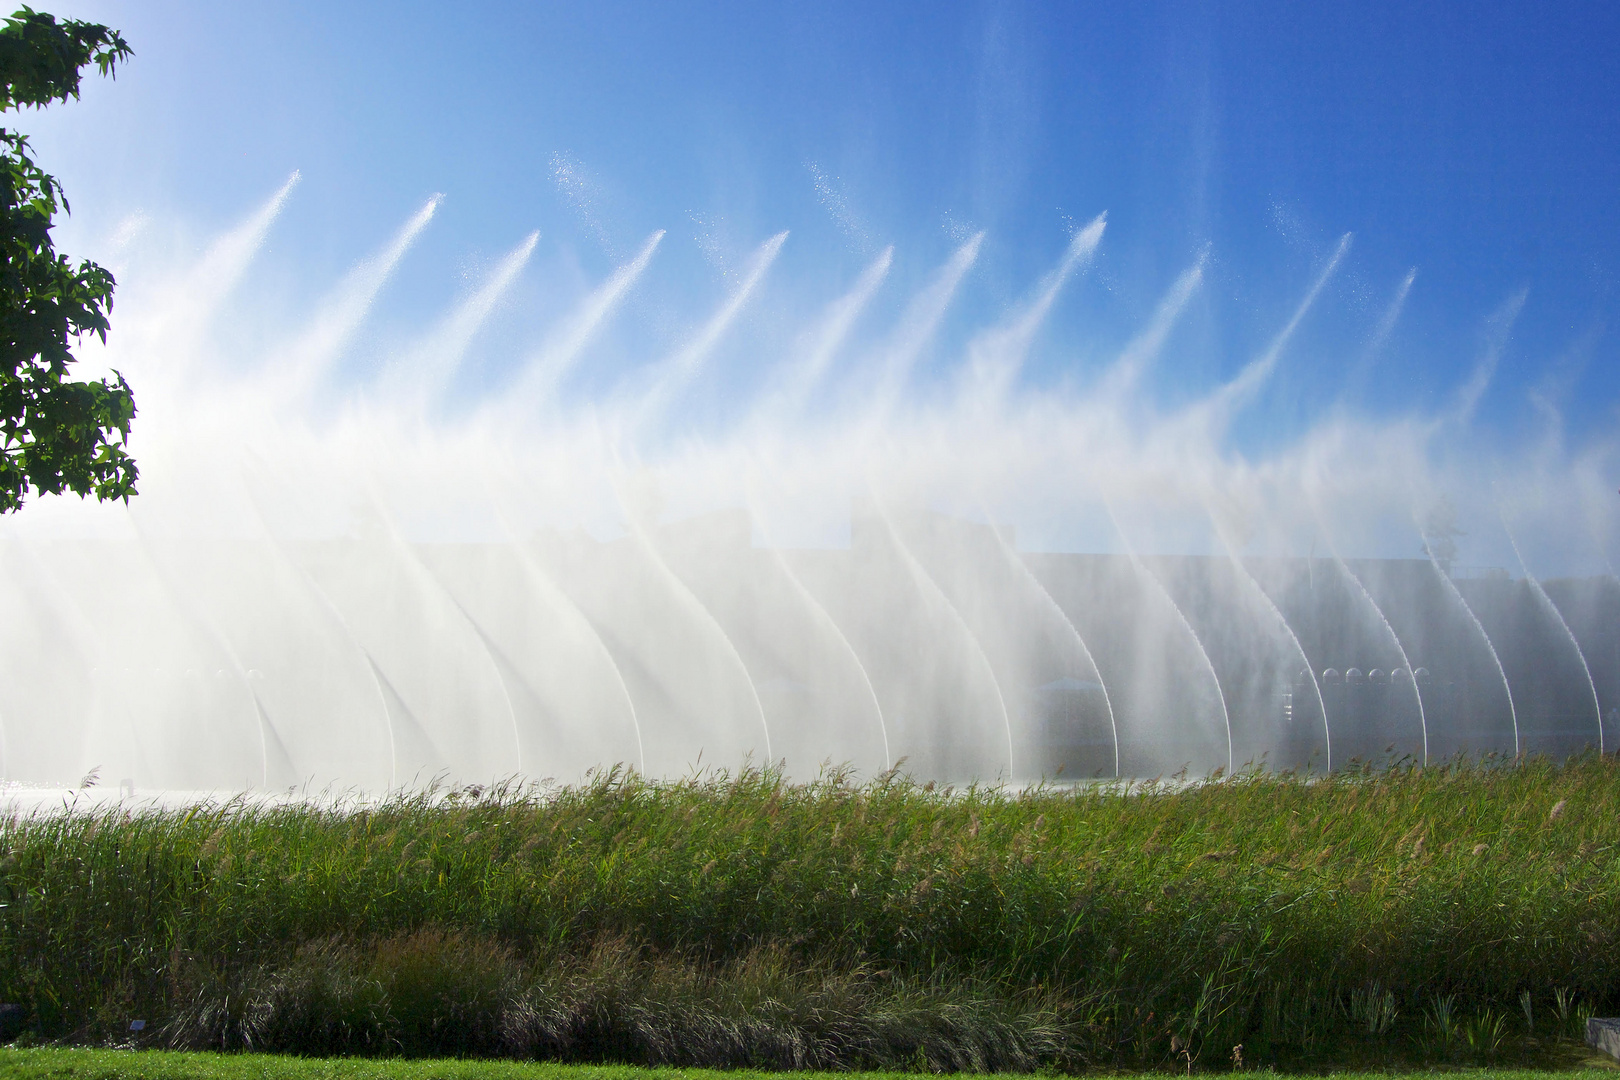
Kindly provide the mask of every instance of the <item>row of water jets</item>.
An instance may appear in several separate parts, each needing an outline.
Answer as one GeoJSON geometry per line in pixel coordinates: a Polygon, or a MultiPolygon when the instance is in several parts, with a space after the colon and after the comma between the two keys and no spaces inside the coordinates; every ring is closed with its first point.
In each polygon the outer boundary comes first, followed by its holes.
{"type": "MultiPolygon", "coordinates": [[[[1175,280],[1145,328],[1081,389],[1032,386],[1024,365],[1065,285],[1096,259],[1106,219],[1075,231],[1055,267],[941,378],[924,370],[985,235],[968,236],[880,332],[864,330],[896,257],[886,248],[808,326],[783,335],[785,360],[725,423],[690,421],[789,238],[772,235],[735,269],[727,296],[675,347],[592,397],[574,392],[580,370],[666,240],[660,230],[577,304],[503,384],[464,399],[468,349],[537,250],[532,233],[430,332],[359,384],[341,374],[376,297],[440,204],[436,197],[340,282],[306,325],[250,365],[219,350],[242,280],[298,178],[168,281],[126,272],[114,336],[85,362],[120,368],[138,390],[142,494],[126,509],[43,499],[6,523],[0,550],[0,770],[10,780],[64,781],[96,768],[151,788],[337,785],[374,789],[517,774],[567,779],[621,761],[656,776],[765,758],[807,775],[826,761],[950,778],[1025,781],[1083,759],[1088,775],[1231,768],[1294,744],[1317,765],[1333,765],[1332,690],[1284,608],[1287,586],[1255,561],[1328,549],[1291,567],[1328,566],[1355,596],[1344,617],[1366,623],[1395,672],[1419,670],[1347,553],[1418,555],[1492,662],[1512,712],[1508,669],[1444,563],[1453,511],[1498,525],[1541,614],[1580,659],[1601,745],[1603,704],[1580,642],[1521,554],[1516,531],[1543,543],[1548,563],[1613,580],[1607,446],[1516,454],[1482,467],[1469,422],[1523,295],[1508,300],[1478,373],[1440,413],[1375,421],[1334,410],[1284,450],[1253,461],[1231,448],[1233,422],[1252,406],[1349,252],[1348,235],[1333,249],[1273,341],[1235,376],[1189,404],[1159,409],[1152,374],[1207,269],[1203,255],[1175,280]],[[1084,566],[1019,552],[1012,527],[1046,547],[1118,552],[1126,571],[1084,582],[1084,566]],[[1204,554],[1216,565],[1188,574],[1165,551],[1204,554]],[[1273,686],[1291,686],[1290,712],[1262,713],[1273,686]],[[1070,731],[1055,731],[1051,699],[1066,694],[1070,731]]],[[[1417,709],[1412,753],[1429,757],[1431,725],[1417,681],[1403,675],[1417,709]]],[[[1414,283],[1408,274],[1372,336],[1386,339],[1414,283]]]]}

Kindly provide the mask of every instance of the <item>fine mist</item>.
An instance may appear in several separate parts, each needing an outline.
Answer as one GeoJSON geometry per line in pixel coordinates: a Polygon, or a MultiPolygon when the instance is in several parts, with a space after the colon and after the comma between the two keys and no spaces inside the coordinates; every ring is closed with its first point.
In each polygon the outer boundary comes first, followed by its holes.
{"type": "MultiPolygon", "coordinates": [[[[791,777],[811,777],[827,762],[954,783],[1212,774],[1251,766],[1326,769],[1393,756],[1551,753],[1620,747],[1620,522],[1613,441],[1573,446],[1554,435],[1503,448],[1473,422],[1501,346],[1439,408],[1374,418],[1334,407],[1262,452],[1237,435],[1351,249],[1348,235],[1298,287],[1293,309],[1266,348],[1226,379],[1166,406],[1150,373],[1205,281],[1206,255],[1164,283],[1162,302],[1119,355],[1061,386],[1025,378],[1030,354],[1067,288],[1090,269],[1108,233],[1104,216],[1076,230],[1055,263],[943,357],[935,347],[978,263],[986,234],[969,234],[884,315],[873,308],[909,255],[889,247],[774,338],[793,344],[753,359],[755,382],[717,405],[709,366],[748,319],[779,319],[760,299],[795,243],[790,231],[762,237],[668,350],[614,365],[629,374],[578,392],[669,242],[655,231],[588,288],[520,360],[495,373],[467,370],[469,349],[545,243],[523,235],[426,332],[358,375],[343,359],[370,334],[369,310],[440,204],[432,198],[256,354],[222,360],[220,327],[297,177],[181,270],[128,270],[108,346],[84,346],[85,367],[118,367],[136,389],[141,494],[125,508],[43,498],[0,525],[0,774],[12,782],[71,785],[96,768],[103,784],[147,789],[393,789],[518,777],[569,782],[618,764],[658,778],[779,761],[791,777]]],[[[1366,335],[1382,348],[1416,284],[1409,274],[1366,335]]],[[[1519,294],[1485,328],[1502,341],[1527,298],[1519,294]]]]}

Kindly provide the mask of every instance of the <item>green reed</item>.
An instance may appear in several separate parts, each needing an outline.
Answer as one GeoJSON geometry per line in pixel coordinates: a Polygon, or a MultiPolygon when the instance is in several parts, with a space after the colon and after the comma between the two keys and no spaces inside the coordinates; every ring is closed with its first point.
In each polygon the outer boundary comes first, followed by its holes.
{"type": "Polygon", "coordinates": [[[25,1004],[29,1028],[43,1038],[125,1039],[129,1018],[148,1019],[144,1042],[361,1053],[454,1053],[773,1067],[1014,1067],[1144,1064],[1206,1069],[1270,1063],[1522,1060],[1569,1042],[1590,1011],[1620,1005],[1620,762],[1590,754],[1561,765],[1538,759],[1419,768],[1406,763],[1312,779],[1253,771],[1207,783],[945,790],[892,775],[859,785],[838,770],[797,786],[766,770],[656,783],[613,770],[578,788],[435,791],[374,803],[232,803],[156,813],[111,808],[0,821],[0,1000],[25,1004]]]}

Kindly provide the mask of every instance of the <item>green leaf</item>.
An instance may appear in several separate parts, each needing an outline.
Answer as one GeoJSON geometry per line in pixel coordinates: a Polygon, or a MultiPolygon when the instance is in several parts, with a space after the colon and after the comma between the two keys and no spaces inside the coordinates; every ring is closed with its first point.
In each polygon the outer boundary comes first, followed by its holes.
{"type": "MultiPolygon", "coordinates": [[[[75,266],[54,250],[50,232],[57,210],[70,211],[59,184],[29,157],[27,137],[0,127],[0,435],[0,512],[16,510],[31,493],[73,493],[105,500],[126,499],[136,492],[137,466],[124,448],[136,410],[132,392],[120,373],[113,380],[73,381],[67,377],[74,360],[70,345],[87,333],[105,341],[115,282],[112,274],[89,260],[75,266]]],[[[0,111],[26,106],[36,107],[78,96],[82,69],[92,63],[106,76],[132,52],[119,34],[102,25],[70,20],[58,23],[53,15],[23,7],[0,25],[0,111]]]]}

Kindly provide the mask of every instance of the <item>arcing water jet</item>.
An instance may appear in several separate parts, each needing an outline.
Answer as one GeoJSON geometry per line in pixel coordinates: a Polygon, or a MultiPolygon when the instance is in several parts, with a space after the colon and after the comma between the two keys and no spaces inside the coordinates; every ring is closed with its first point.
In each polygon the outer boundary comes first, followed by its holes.
{"type": "MultiPolygon", "coordinates": [[[[432,200],[280,342],[215,370],[199,345],[288,196],[290,184],[203,258],[211,288],[131,289],[130,327],[98,357],[126,372],[142,397],[143,493],[129,510],[44,499],[2,524],[0,566],[0,766],[8,780],[67,784],[95,769],[140,788],[387,788],[521,776],[569,781],[621,763],[656,777],[779,761],[795,777],[845,762],[868,776],[898,766],[925,780],[993,783],[1349,765],[1357,758],[1605,749],[1620,700],[1620,591],[1607,573],[1616,513],[1593,498],[1606,449],[1478,471],[1468,423],[1479,387],[1463,388],[1468,410],[1374,422],[1332,412],[1280,448],[1240,452],[1230,432],[1282,365],[1349,252],[1345,237],[1261,356],[1212,390],[1164,404],[1144,376],[1207,274],[1207,252],[1166,289],[1155,315],[1111,368],[1053,384],[1031,370],[1054,312],[1101,256],[1105,217],[1075,235],[1023,302],[985,317],[962,298],[988,235],[973,234],[940,265],[891,247],[811,303],[805,327],[780,314],[786,231],[767,237],[694,328],[639,359],[611,334],[670,246],[662,230],[576,302],[505,377],[483,381],[463,362],[541,247],[530,233],[430,332],[357,382],[338,364],[438,203],[432,200]],[[1442,565],[1421,528],[1420,491],[1474,500],[1486,484],[1537,489],[1549,513],[1576,512],[1591,525],[1559,552],[1554,575],[1442,565]],[[717,392],[716,423],[695,421],[684,406],[717,392]],[[191,380],[164,362],[172,336],[183,348],[191,380]],[[904,263],[922,284],[908,297],[891,284],[904,263]],[[758,378],[710,386],[739,363],[758,378]]],[[[1373,335],[1381,349],[1415,286],[1409,273],[1373,335]]]]}

